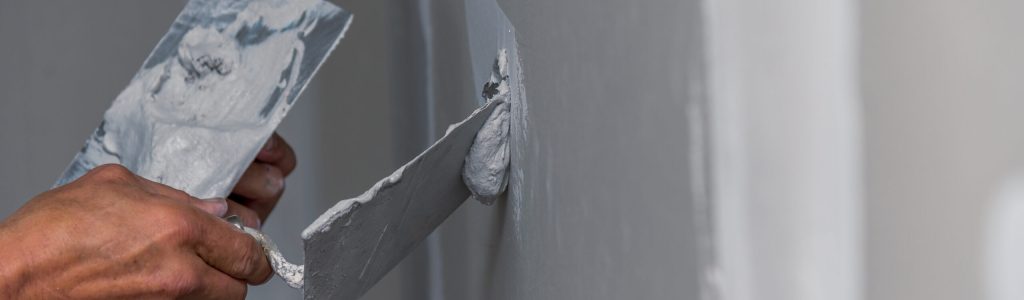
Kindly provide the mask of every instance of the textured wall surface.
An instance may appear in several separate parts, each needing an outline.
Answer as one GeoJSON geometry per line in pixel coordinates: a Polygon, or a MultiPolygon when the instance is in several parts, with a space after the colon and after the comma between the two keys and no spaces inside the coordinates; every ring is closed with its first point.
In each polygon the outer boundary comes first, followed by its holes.
{"type": "MultiPolygon", "coordinates": [[[[442,228],[444,299],[698,299],[700,276],[694,197],[701,192],[692,175],[702,162],[692,160],[702,133],[691,113],[700,109],[700,7],[698,1],[579,1],[498,1],[516,29],[528,110],[525,143],[514,144],[514,172],[522,172],[521,182],[514,182],[509,199],[491,208],[468,202],[442,228]]],[[[436,1],[432,12],[437,20],[454,20],[463,6],[457,1],[436,1]]],[[[434,32],[459,31],[461,23],[436,24],[434,32]]],[[[440,60],[459,55],[436,50],[440,60]]],[[[440,39],[438,45],[447,45],[449,40],[440,39]]]]}

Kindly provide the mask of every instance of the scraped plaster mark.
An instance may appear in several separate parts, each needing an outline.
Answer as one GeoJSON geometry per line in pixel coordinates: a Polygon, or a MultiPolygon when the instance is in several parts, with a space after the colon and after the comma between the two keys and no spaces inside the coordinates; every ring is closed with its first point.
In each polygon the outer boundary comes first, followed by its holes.
{"type": "MultiPolygon", "coordinates": [[[[507,140],[493,143],[503,145],[496,149],[506,149],[508,162],[505,166],[506,171],[502,173],[506,177],[500,187],[498,195],[506,191],[508,206],[511,210],[512,232],[517,246],[522,247],[524,239],[522,231],[522,210],[529,193],[524,185],[526,174],[522,166],[530,147],[536,146],[529,142],[528,113],[528,101],[526,97],[525,86],[521,83],[524,78],[521,59],[518,50],[518,45],[515,41],[515,31],[505,18],[506,27],[502,44],[509,47],[500,49],[498,58],[496,62],[505,61],[504,66],[495,65],[502,76],[496,77],[503,79],[501,85],[494,86],[499,93],[507,92],[503,99],[507,103],[497,108],[492,118],[502,123],[507,117],[508,131],[505,136],[507,140]],[[507,108],[507,113],[500,112],[507,108]]],[[[502,128],[499,124],[490,127],[502,128]]],[[[485,96],[483,101],[489,101],[485,96]]],[[[488,92],[484,90],[482,94],[488,92]]]]}
{"type": "MultiPolygon", "coordinates": [[[[509,161],[506,200],[510,215],[508,227],[518,248],[523,246],[522,221],[522,212],[528,192],[524,184],[525,171],[521,166],[533,145],[529,142],[527,125],[528,109],[525,89],[522,83],[524,79],[520,54],[514,26],[495,0],[465,0],[465,11],[469,49],[471,54],[473,76],[477,87],[484,87],[491,77],[496,53],[503,49],[505,54],[508,93],[509,147],[509,161]]],[[[485,97],[481,97],[481,103],[489,100],[485,97]]],[[[484,94],[482,89],[477,92],[484,94]]]]}
{"type": "Polygon", "coordinates": [[[522,245],[523,238],[521,228],[522,221],[521,217],[525,191],[523,185],[525,178],[525,172],[521,166],[527,150],[531,145],[528,141],[529,132],[528,127],[528,102],[526,97],[525,88],[522,83],[523,75],[520,58],[516,49],[510,51],[511,56],[510,73],[510,90],[511,94],[510,103],[510,164],[511,176],[509,180],[512,206],[515,237],[518,245],[522,245]]]}
{"type": "Polygon", "coordinates": [[[374,245],[371,251],[371,255],[370,256],[365,263],[360,273],[359,278],[362,279],[371,263],[378,253],[379,247],[391,224],[384,225],[384,227],[380,235],[374,245]]]}

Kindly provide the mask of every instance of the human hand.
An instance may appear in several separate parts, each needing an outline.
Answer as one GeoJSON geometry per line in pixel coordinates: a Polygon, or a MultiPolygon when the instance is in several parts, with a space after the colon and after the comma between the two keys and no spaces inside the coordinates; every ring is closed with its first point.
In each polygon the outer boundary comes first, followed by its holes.
{"type": "Polygon", "coordinates": [[[267,218],[283,194],[285,186],[285,178],[296,168],[296,157],[294,151],[286,141],[275,132],[268,140],[253,162],[244,173],[228,198],[229,210],[226,215],[238,215],[247,227],[258,228],[267,218]]]}
{"type": "Polygon", "coordinates": [[[104,165],[96,168],[74,182],[36,196],[0,225],[0,299],[132,299],[147,298],[168,299],[189,298],[212,299],[244,299],[248,284],[259,284],[268,280],[273,273],[261,246],[250,236],[217,217],[228,209],[224,200],[199,200],[182,192],[137,176],[119,165],[104,165]]]}

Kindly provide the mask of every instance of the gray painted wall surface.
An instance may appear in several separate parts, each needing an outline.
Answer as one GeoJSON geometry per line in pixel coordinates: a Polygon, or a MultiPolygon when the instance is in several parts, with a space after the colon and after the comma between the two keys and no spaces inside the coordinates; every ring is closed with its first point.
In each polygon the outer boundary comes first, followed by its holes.
{"type": "MultiPolygon", "coordinates": [[[[698,108],[701,60],[700,11],[699,1],[578,1],[498,1],[517,31],[526,99],[529,105],[527,144],[512,145],[525,153],[517,168],[525,174],[521,190],[513,190],[509,200],[491,208],[468,202],[442,227],[445,299],[698,299],[700,273],[693,205],[694,190],[690,157],[694,153],[691,132],[690,110],[698,108]]],[[[435,20],[459,18],[459,1],[435,1],[435,20]]],[[[435,32],[460,30],[457,23],[436,26],[435,32]]]]}
{"type": "MultiPolygon", "coordinates": [[[[518,146],[525,154],[519,167],[526,176],[516,200],[488,207],[469,201],[440,229],[440,266],[429,271],[425,251],[415,252],[364,299],[424,299],[430,292],[428,274],[439,271],[444,299],[697,299],[700,276],[693,205],[693,170],[692,129],[691,109],[700,109],[700,8],[697,0],[573,1],[500,1],[502,7],[518,30],[527,98],[530,105],[529,143],[518,146]]],[[[356,195],[427,146],[430,135],[440,135],[447,124],[463,118],[477,103],[463,4],[460,0],[430,1],[348,1],[336,2],[355,13],[353,27],[279,130],[299,152],[299,166],[278,209],[264,228],[295,261],[301,256],[298,234],[315,216],[339,199],[356,195]],[[433,27],[431,44],[422,38],[421,16],[433,27]],[[427,116],[427,91],[431,91],[436,111],[427,116]],[[432,56],[422,56],[429,44],[432,56]]],[[[185,2],[112,0],[101,2],[61,1],[0,1],[0,101],[0,189],[7,197],[0,205],[0,216],[6,216],[32,196],[48,188],[99,121],[102,113],[136,70],[185,2]]],[[[298,298],[298,294],[277,281],[250,290],[250,299],[298,298]]]]}

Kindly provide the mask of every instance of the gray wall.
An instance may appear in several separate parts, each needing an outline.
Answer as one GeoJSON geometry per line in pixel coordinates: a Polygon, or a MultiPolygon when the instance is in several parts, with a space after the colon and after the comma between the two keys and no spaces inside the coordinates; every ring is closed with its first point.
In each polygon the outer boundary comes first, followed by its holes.
{"type": "MultiPolygon", "coordinates": [[[[442,227],[445,299],[699,299],[701,273],[693,197],[702,189],[691,175],[704,176],[692,159],[702,132],[693,128],[692,110],[702,110],[700,99],[701,23],[699,1],[617,1],[609,0],[539,1],[498,1],[517,31],[528,111],[527,143],[512,146],[523,153],[514,170],[523,172],[522,188],[512,190],[511,198],[491,208],[468,202],[442,227]]],[[[451,20],[460,9],[459,1],[435,1],[435,20],[451,20]]],[[[439,25],[434,31],[457,31],[461,23],[439,25]]]]}
{"type": "Polygon", "coordinates": [[[0,189],[6,197],[0,211],[0,215],[6,216],[27,199],[48,188],[63,170],[89,134],[98,124],[106,107],[124,87],[179,11],[183,2],[164,1],[158,2],[116,1],[105,7],[76,1],[41,2],[35,1],[6,1],[0,4],[0,94],[0,139],[4,144],[0,149],[0,189]]]}

